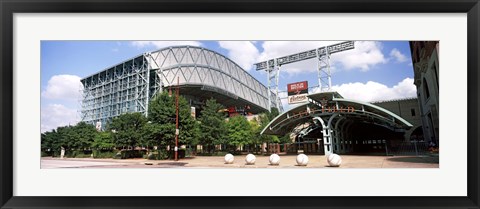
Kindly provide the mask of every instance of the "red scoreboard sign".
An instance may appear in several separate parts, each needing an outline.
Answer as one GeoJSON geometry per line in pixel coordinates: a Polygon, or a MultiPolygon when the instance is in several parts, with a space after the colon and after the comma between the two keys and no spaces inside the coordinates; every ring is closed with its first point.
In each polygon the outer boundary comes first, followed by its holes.
{"type": "Polygon", "coordinates": [[[288,84],[287,83],[288,99],[288,103],[291,104],[307,102],[308,100],[308,96],[307,98],[308,92],[308,83],[307,81],[304,81],[300,82],[288,84]]]}
{"type": "Polygon", "coordinates": [[[300,94],[304,93],[308,93],[308,81],[301,81],[303,82],[299,82],[288,84],[287,83],[287,87],[288,95],[300,94]]]}

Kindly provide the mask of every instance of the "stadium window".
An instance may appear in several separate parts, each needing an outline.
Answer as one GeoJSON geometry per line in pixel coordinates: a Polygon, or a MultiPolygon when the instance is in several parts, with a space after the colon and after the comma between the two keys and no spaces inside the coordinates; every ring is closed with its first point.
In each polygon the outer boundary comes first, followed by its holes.
{"type": "Polygon", "coordinates": [[[425,78],[423,78],[423,88],[426,100],[427,99],[430,97],[430,94],[427,82],[425,78]]]}
{"type": "Polygon", "coordinates": [[[436,80],[437,88],[439,88],[439,82],[437,72],[437,67],[435,61],[433,64],[433,71],[435,75],[436,80]]]}
{"type": "Polygon", "coordinates": [[[411,109],[411,115],[414,116],[415,116],[415,109],[411,109]]]}

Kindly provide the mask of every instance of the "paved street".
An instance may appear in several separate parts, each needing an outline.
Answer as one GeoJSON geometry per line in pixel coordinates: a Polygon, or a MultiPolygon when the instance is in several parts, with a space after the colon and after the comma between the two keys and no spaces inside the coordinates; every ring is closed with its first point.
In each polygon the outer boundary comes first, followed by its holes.
{"type": "MultiPolygon", "coordinates": [[[[280,165],[276,166],[269,165],[269,156],[257,156],[255,165],[245,165],[245,155],[241,156],[235,156],[235,160],[233,164],[225,164],[223,156],[214,156],[210,157],[204,156],[198,156],[193,158],[183,159],[177,162],[172,160],[161,160],[161,161],[141,159],[126,159],[122,160],[112,159],[72,158],[68,159],[63,159],[47,157],[43,157],[41,161],[41,169],[58,168],[271,168],[275,169],[282,168],[302,169],[309,168],[332,168],[327,165],[326,156],[316,155],[309,155],[309,162],[307,166],[296,166],[296,155],[287,155],[281,156],[280,165]]],[[[428,156],[422,156],[418,157],[414,156],[368,156],[342,155],[343,162],[340,168],[439,168],[439,162],[438,157],[428,156]]]]}
{"type": "Polygon", "coordinates": [[[92,167],[113,166],[117,166],[128,165],[128,163],[120,162],[114,162],[98,161],[91,159],[87,161],[87,160],[70,159],[46,158],[42,158],[41,164],[41,168],[72,168],[79,168],[92,167]]]}

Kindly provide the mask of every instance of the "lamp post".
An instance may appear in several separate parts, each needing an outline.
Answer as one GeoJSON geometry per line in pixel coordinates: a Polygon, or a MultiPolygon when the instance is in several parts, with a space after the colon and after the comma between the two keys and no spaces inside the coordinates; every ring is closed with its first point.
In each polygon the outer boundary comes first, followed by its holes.
{"type": "Polygon", "coordinates": [[[175,140],[175,149],[174,147],[175,155],[175,161],[178,161],[178,145],[179,127],[179,109],[178,105],[179,93],[179,77],[177,77],[177,83],[176,100],[176,123],[175,140]]]}

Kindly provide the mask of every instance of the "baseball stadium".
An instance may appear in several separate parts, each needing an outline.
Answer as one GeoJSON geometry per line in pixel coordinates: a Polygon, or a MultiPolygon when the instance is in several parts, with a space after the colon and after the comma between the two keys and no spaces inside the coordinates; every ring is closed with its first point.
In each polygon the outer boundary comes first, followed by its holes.
{"type": "MultiPolygon", "coordinates": [[[[158,93],[173,87],[179,88],[181,95],[186,98],[192,108],[192,115],[198,116],[206,100],[212,98],[227,108],[229,114],[254,115],[277,108],[281,113],[262,130],[261,134],[283,136],[289,134],[292,141],[292,145],[277,145],[267,148],[271,151],[281,152],[320,154],[327,155],[331,153],[348,154],[407,154],[411,152],[418,153],[427,149],[426,141],[434,140],[438,145],[438,137],[425,140],[423,132],[434,130],[427,127],[438,124],[438,117],[426,122],[424,110],[422,103],[424,91],[419,91],[418,98],[409,98],[397,100],[373,102],[369,103],[345,98],[337,92],[331,90],[331,77],[329,62],[330,54],[354,48],[353,42],[345,42],[339,44],[278,58],[255,64],[257,69],[267,71],[268,83],[264,85],[230,59],[212,50],[195,46],[174,46],[143,54],[110,67],[82,79],[83,93],[81,117],[82,121],[96,125],[100,130],[115,117],[128,112],[140,112],[147,115],[149,101],[158,93]],[[318,60],[319,92],[311,93],[306,83],[294,91],[289,87],[289,100],[299,103],[284,113],[279,94],[278,85],[280,68],[287,64],[313,58],[318,60]]],[[[416,82],[417,88],[422,89],[422,77],[419,69],[415,76],[420,82],[416,82]]],[[[418,58],[413,53],[415,66],[418,58]]],[[[438,90],[433,97],[438,98],[438,90]]]]}
{"type": "Polygon", "coordinates": [[[276,96],[268,93],[267,87],[262,84],[230,59],[220,54],[205,48],[192,46],[174,46],[143,54],[86,77],[81,80],[83,87],[83,96],[81,116],[82,121],[102,127],[115,117],[128,112],[140,112],[147,115],[149,101],[158,93],[173,86],[179,88],[182,96],[189,101],[197,116],[205,100],[213,98],[219,103],[228,108],[229,114],[256,114],[267,111],[272,107],[276,107],[276,103],[268,104],[270,96],[276,96]]]}

